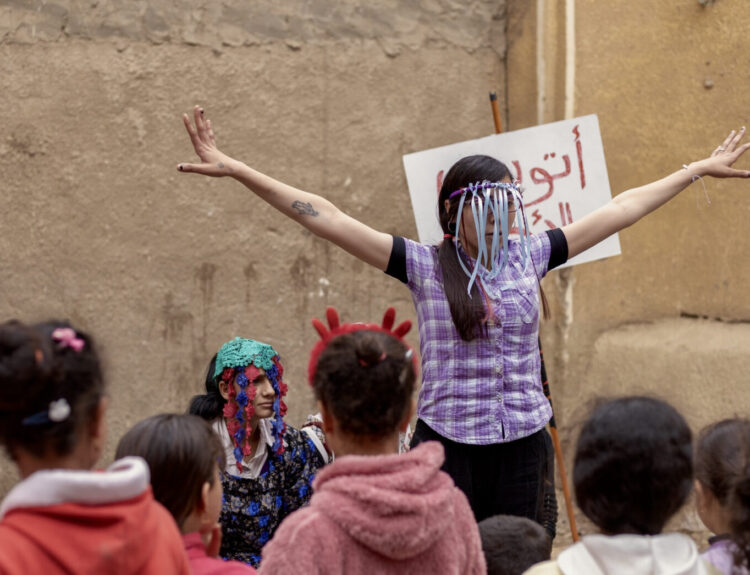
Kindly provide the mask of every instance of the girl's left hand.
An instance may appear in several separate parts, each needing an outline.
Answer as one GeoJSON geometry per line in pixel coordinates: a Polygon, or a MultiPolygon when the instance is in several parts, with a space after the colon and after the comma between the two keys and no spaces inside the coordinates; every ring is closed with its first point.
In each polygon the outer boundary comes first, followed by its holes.
{"type": "Polygon", "coordinates": [[[695,168],[699,174],[720,178],[740,177],[745,178],[750,177],[750,171],[744,170],[740,170],[732,168],[733,164],[750,148],[750,143],[739,145],[745,134],[745,126],[738,131],[732,130],[723,143],[716,148],[711,154],[709,158],[691,164],[690,169],[695,168]]]}

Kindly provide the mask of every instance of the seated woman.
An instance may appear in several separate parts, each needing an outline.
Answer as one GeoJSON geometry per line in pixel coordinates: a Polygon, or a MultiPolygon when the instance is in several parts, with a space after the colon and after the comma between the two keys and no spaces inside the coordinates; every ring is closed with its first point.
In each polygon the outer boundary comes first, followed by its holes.
{"type": "Polygon", "coordinates": [[[104,472],[92,472],[105,441],[105,416],[107,401],[99,359],[92,338],[63,322],[49,322],[28,326],[14,321],[0,325],[0,441],[16,464],[22,481],[11,490],[0,506],[0,573],[5,575],[24,574],[189,574],[190,569],[177,526],[168,512],[154,500],[149,485],[149,470],[142,458],[130,457],[115,462],[104,472]]]}
{"type": "Polygon", "coordinates": [[[210,421],[225,450],[226,465],[222,473],[224,501],[220,518],[223,534],[220,555],[225,558],[242,561],[255,567],[259,565],[262,547],[270,540],[281,521],[292,512],[308,502],[312,492],[311,483],[316,471],[329,460],[324,444],[312,433],[306,433],[286,425],[283,419],[287,409],[283,399],[288,389],[282,379],[283,369],[279,355],[270,345],[250,339],[236,338],[224,344],[210,364],[206,379],[206,394],[195,396],[191,401],[189,412],[210,421]]]}

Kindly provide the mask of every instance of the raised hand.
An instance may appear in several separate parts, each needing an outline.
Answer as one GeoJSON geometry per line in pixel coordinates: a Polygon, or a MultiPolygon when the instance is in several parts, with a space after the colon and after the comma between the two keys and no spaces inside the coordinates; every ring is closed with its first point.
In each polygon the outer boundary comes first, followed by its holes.
{"type": "Polygon", "coordinates": [[[721,145],[717,146],[708,158],[696,163],[700,166],[699,171],[706,175],[720,178],[741,177],[745,178],[750,177],[750,171],[746,170],[739,170],[732,167],[735,162],[750,148],[750,143],[739,145],[745,135],[746,131],[744,126],[738,131],[732,130],[721,145]]]}
{"type": "Polygon", "coordinates": [[[187,113],[183,115],[183,121],[196,153],[200,157],[201,163],[178,163],[177,170],[185,172],[192,172],[214,177],[219,177],[231,175],[235,169],[231,166],[236,162],[217,148],[214,133],[211,125],[211,121],[205,118],[203,108],[196,105],[193,110],[194,120],[194,126],[187,113]]]}

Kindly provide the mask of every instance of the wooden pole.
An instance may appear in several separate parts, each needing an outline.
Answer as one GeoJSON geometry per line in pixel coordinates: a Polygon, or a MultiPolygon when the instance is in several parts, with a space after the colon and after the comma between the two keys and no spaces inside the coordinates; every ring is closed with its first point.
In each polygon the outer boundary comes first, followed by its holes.
{"type": "Polygon", "coordinates": [[[495,127],[495,133],[502,133],[502,124],[501,117],[499,109],[498,101],[496,93],[492,92],[490,94],[490,99],[495,127]]]}
{"type": "MultiPolygon", "coordinates": [[[[553,414],[549,422],[549,427],[555,451],[563,492],[565,504],[573,541],[578,542],[579,536],[572,499],[567,479],[567,475],[561,446],[553,408],[553,414]]],[[[541,364],[541,375],[544,393],[549,402],[551,407],[553,407],[550,389],[545,366],[541,344],[541,340],[538,340],[541,364]]]]}
{"type": "MultiPolygon", "coordinates": [[[[567,479],[564,460],[553,409],[553,414],[549,422],[549,426],[559,470],[561,482],[572,538],[575,543],[580,539],[579,535],[570,491],[567,479]]],[[[552,401],[541,344],[541,340],[538,340],[541,368],[541,376],[544,393],[552,408],[552,401]]],[[[495,133],[502,133],[502,124],[498,101],[496,93],[490,92],[490,98],[495,128],[495,133]]]]}

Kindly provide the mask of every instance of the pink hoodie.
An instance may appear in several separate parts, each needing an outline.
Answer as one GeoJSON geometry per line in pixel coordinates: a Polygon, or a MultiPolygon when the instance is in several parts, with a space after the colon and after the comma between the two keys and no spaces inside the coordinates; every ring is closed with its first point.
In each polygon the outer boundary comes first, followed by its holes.
{"type": "Polygon", "coordinates": [[[313,484],[314,492],[310,504],[287,517],[263,550],[260,573],[278,574],[319,573],[356,575],[382,572],[462,574],[487,573],[477,525],[467,500],[448,475],[440,470],[444,457],[443,447],[437,442],[425,442],[406,454],[378,456],[343,456],[320,470],[313,484]]]}

